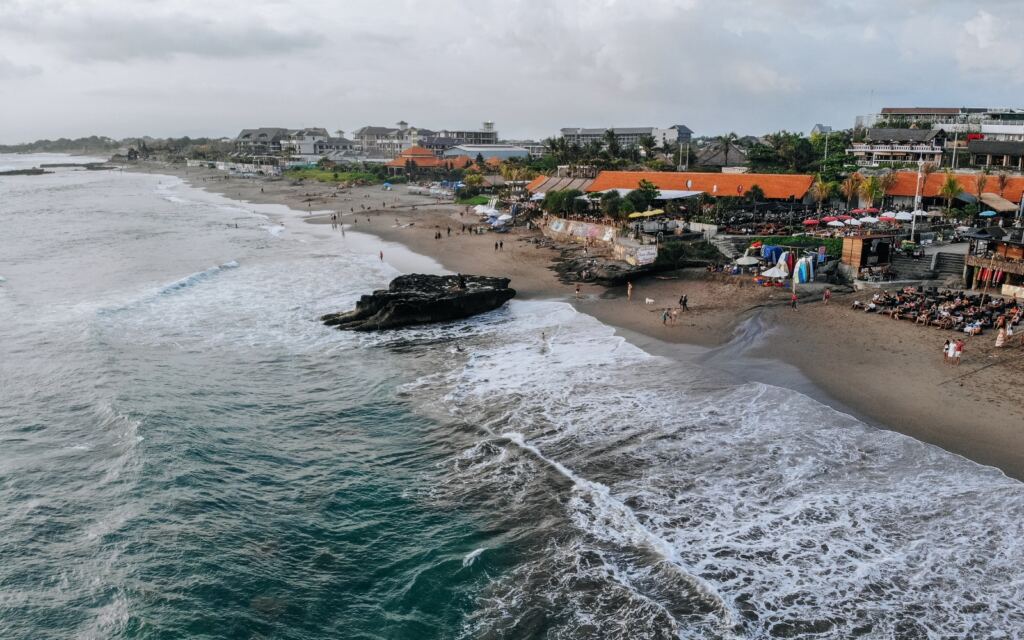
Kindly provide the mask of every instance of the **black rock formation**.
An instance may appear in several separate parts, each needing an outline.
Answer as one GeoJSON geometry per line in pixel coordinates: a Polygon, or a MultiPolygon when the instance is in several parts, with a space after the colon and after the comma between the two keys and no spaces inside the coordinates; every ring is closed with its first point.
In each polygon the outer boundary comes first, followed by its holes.
{"type": "Polygon", "coordinates": [[[411,325],[441,322],[464,318],[496,309],[515,296],[515,290],[508,287],[510,279],[481,276],[442,276],[411,274],[395,278],[386,290],[378,290],[369,295],[362,296],[353,311],[325,315],[321,319],[327,325],[349,330],[366,331],[389,329],[411,325]]]}

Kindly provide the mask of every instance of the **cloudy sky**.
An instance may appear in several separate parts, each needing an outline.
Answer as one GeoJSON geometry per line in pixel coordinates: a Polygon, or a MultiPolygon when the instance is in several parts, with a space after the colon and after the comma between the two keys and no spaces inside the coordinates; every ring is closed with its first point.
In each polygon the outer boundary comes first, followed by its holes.
{"type": "Polygon", "coordinates": [[[563,126],[630,126],[686,124],[700,134],[761,133],[782,128],[807,132],[816,121],[849,128],[855,116],[886,106],[1024,106],[1024,16],[1020,0],[221,0],[0,0],[0,144],[77,135],[235,135],[240,128],[259,126],[319,126],[350,131],[364,124],[388,125],[403,119],[424,127],[474,127],[486,119],[494,120],[503,137],[547,137],[563,126]]]}

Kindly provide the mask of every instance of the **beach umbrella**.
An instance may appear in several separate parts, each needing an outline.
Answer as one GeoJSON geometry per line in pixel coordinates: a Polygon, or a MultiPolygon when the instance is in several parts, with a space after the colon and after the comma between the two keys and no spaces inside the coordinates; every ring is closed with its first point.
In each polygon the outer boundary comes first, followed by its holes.
{"type": "Polygon", "coordinates": [[[497,220],[500,221],[504,221],[511,220],[512,216],[508,214],[505,214],[498,216],[497,220]]]}
{"type": "Polygon", "coordinates": [[[912,212],[914,216],[922,217],[924,216],[928,216],[929,214],[925,211],[919,209],[912,212]]]}
{"type": "Polygon", "coordinates": [[[752,266],[757,264],[761,261],[759,259],[753,256],[744,256],[735,260],[735,264],[742,266],[752,266]]]}
{"type": "Polygon", "coordinates": [[[832,216],[827,216],[823,218],[822,217],[821,221],[826,223],[830,223],[838,220],[838,217],[832,216]]]}
{"type": "Polygon", "coordinates": [[[784,278],[788,276],[788,272],[777,266],[767,270],[759,275],[770,278],[784,278]]]}
{"type": "Polygon", "coordinates": [[[896,220],[895,216],[881,215],[883,216],[879,216],[878,220],[884,222],[895,222],[896,220]]]}
{"type": "Polygon", "coordinates": [[[997,215],[998,214],[994,211],[986,211],[979,214],[982,217],[993,217],[997,215]]]}
{"type": "Polygon", "coordinates": [[[864,211],[868,213],[878,213],[879,209],[874,207],[870,207],[864,210],[864,211]]]}
{"type": "Polygon", "coordinates": [[[873,224],[878,223],[880,219],[876,217],[870,216],[865,216],[859,219],[860,222],[866,224],[873,224]]]}
{"type": "Polygon", "coordinates": [[[861,214],[866,212],[864,209],[860,208],[856,208],[851,210],[851,213],[861,214]]]}
{"type": "Polygon", "coordinates": [[[849,218],[851,219],[845,220],[845,224],[851,226],[859,226],[863,223],[861,221],[853,218],[849,218]]]}
{"type": "Polygon", "coordinates": [[[803,224],[807,226],[816,226],[821,223],[820,222],[819,220],[815,219],[807,219],[803,221],[803,224]]]}
{"type": "Polygon", "coordinates": [[[833,220],[829,222],[828,221],[827,226],[832,227],[843,227],[846,225],[841,221],[837,220],[833,220]]]}
{"type": "Polygon", "coordinates": [[[903,211],[895,214],[895,219],[901,221],[912,221],[914,216],[910,213],[903,211]]]}
{"type": "Polygon", "coordinates": [[[845,221],[852,219],[852,216],[846,215],[838,215],[836,216],[835,216],[838,220],[845,221]]]}

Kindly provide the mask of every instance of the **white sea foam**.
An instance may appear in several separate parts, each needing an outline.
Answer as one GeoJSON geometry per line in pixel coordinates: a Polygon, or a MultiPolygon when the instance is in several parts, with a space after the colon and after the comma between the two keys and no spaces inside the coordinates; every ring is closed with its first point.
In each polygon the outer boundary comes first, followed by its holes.
{"type": "Polygon", "coordinates": [[[472,566],[480,555],[485,551],[486,551],[486,547],[482,547],[476,549],[465,555],[462,561],[462,566],[467,567],[472,566]]]}
{"type": "MultiPolygon", "coordinates": [[[[459,419],[505,437],[476,445],[451,461],[451,479],[437,490],[467,495],[466,483],[508,497],[509,508],[535,503],[541,477],[553,474],[570,480],[564,514],[583,536],[577,541],[552,545],[544,558],[492,584],[493,607],[528,601],[529,575],[574,565],[561,589],[607,577],[606,590],[637,599],[633,625],[643,616],[670,615],[682,636],[802,634],[891,636],[956,634],[988,637],[1004,629],[1024,628],[1024,543],[1024,486],[993,470],[895,433],[877,430],[798,393],[764,384],[736,384],[705,371],[648,355],[617,338],[610,329],[558,302],[519,302],[506,311],[460,325],[417,332],[447,341],[457,336],[465,356],[452,369],[427,376],[403,390],[421,400],[437,392],[437,407],[451,410],[459,419]],[[685,612],[718,601],[727,615],[715,621],[685,612]],[[708,597],[680,606],[677,593],[700,590],[708,597]],[[540,467],[504,450],[510,446],[541,462],[540,467]],[[645,548],[665,561],[651,563],[645,548]],[[678,583],[678,575],[693,577],[693,583],[678,583]]],[[[547,593],[572,608],[575,623],[590,615],[593,624],[610,625],[588,602],[547,593]]],[[[475,620],[476,632],[501,623],[498,609],[475,620]]]]}

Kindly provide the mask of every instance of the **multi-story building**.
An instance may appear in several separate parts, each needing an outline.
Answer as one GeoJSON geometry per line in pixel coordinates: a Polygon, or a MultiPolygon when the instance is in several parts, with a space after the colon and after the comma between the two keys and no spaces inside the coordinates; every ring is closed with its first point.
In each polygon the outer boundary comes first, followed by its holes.
{"type": "Polygon", "coordinates": [[[1002,169],[1020,172],[1024,170],[1024,142],[981,139],[973,139],[968,142],[967,151],[970,155],[971,164],[980,167],[1002,169]]]}
{"type": "Polygon", "coordinates": [[[368,126],[360,128],[353,133],[355,143],[365,154],[386,157],[396,157],[404,151],[413,147],[422,147],[432,151],[439,156],[447,149],[462,144],[497,144],[498,134],[492,121],[484,122],[482,128],[477,130],[461,130],[445,129],[437,131],[423,128],[412,127],[406,121],[399,121],[395,127],[386,127],[368,126]]]}
{"type": "Polygon", "coordinates": [[[522,147],[509,144],[466,144],[453,147],[444,151],[442,156],[447,158],[465,156],[475,160],[478,156],[486,160],[495,159],[503,161],[515,158],[528,158],[530,154],[528,150],[522,147]]]}
{"type": "Polygon", "coordinates": [[[316,143],[326,139],[330,136],[325,128],[302,128],[304,129],[290,130],[287,138],[281,141],[281,150],[299,155],[307,156],[315,154],[315,147],[316,143]]]}
{"type": "Polygon", "coordinates": [[[524,148],[528,151],[531,158],[540,158],[547,154],[548,150],[547,146],[544,143],[533,140],[505,140],[504,143],[524,148]]]}
{"type": "Polygon", "coordinates": [[[282,143],[289,138],[290,130],[283,128],[267,127],[254,129],[243,129],[235,140],[235,148],[238,153],[246,155],[269,155],[281,153],[282,143]]]}
{"type": "Polygon", "coordinates": [[[583,146],[592,142],[604,143],[607,130],[612,130],[621,148],[634,148],[639,146],[642,139],[648,136],[653,138],[657,146],[661,146],[665,144],[685,144],[691,141],[693,131],[684,125],[674,125],[668,128],[646,127],[633,127],[625,128],[621,127],[601,128],[562,128],[560,132],[562,137],[570,144],[576,144],[583,146]]]}
{"type": "Polygon", "coordinates": [[[946,134],[943,129],[868,129],[865,141],[860,143],[853,143],[846,152],[854,157],[858,165],[868,167],[877,166],[910,165],[922,160],[926,162],[933,163],[937,166],[941,164],[946,134]]]}

